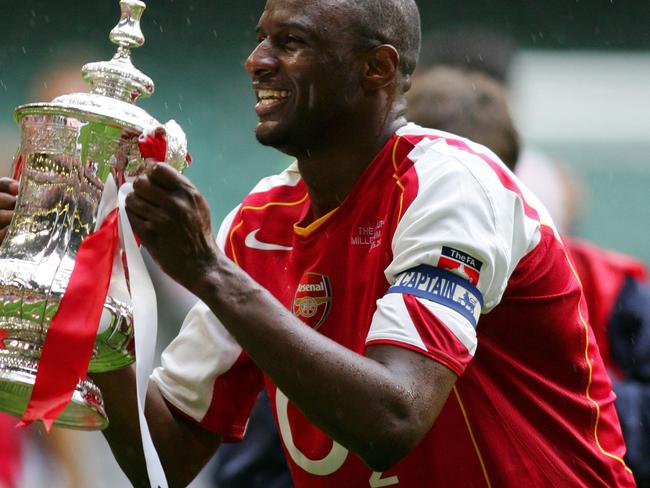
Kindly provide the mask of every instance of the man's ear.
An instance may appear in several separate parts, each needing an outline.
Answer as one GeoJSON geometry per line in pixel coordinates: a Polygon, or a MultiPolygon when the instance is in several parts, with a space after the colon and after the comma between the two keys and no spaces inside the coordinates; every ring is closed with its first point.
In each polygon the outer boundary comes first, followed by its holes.
{"type": "Polygon", "coordinates": [[[364,70],[362,74],[362,84],[364,88],[369,91],[375,91],[387,86],[395,81],[399,73],[400,55],[392,45],[382,44],[368,51],[365,56],[364,70]]]}

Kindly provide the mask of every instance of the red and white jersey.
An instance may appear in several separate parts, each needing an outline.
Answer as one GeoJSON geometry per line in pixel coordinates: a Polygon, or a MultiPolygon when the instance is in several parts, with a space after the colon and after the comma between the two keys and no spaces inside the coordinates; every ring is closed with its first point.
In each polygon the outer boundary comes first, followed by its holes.
{"type": "Polygon", "coordinates": [[[353,454],[318,430],[256,366],[205,305],[199,304],[188,316],[179,337],[168,347],[153,377],[168,402],[201,425],[232,441],[243,437],[250,409],[261,387],[266,383],[296,487],[417,487],[578,486],[593,487],[634,486],[633,478],[622,459],[625,449],[613,403],[614,397],[587,319],[580,284],[546,211],[488,149],[453,135],[409,124],[397,132],[377,155],[341,206],[314,222],[307,189],[294,165],[278,175],[262,180],[225,221],[217,239],[227,254],[307,325],[361,355],[373,343],[409,348],[447,366],[459,377],[439,417],[424,439],[398,464],[384,473],[374,473],[353,454]]]}

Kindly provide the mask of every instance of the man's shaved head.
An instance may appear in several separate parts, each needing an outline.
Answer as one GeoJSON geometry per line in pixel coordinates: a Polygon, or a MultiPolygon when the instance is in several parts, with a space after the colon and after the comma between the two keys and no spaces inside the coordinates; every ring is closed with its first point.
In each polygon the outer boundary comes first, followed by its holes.
{"type": "Polygon", "coordinates": [[[390,44],[397,50],[400,56],[400,70],[403,75],[408,76],[412,74],[416,66],[419,54],[421,41],[421,34],[419,10],[414,0],[340,0],[350,11],[350,22],[353,33],[359,39],[359,48],[368,48],[382,44],[390,44]]]}

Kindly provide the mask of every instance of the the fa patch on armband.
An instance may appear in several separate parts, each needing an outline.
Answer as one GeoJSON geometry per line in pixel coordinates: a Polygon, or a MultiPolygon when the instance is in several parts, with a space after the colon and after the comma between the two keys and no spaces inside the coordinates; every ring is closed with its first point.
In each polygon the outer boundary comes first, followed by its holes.
{"type": "Polygon", "coordinates": [[[468,281],[442,268],[425,265],[421,265],[398,275],[394,284],[388,289],[387,293],[396,293],[409,294],[435,302],[453,309],[462,315],[476,328],[483,304],[483,298],[479,290],[468,281]]]}
{"type": "Polygon", "coordinates": [[[448,269],[466,277],[470,281],[472,285],[477,286],[480,277],[480,273],[483,263],[476,258],[464,252],[454,248],[446,246],[442,246],[441,253],[437,265],[438,267],[448,269]]]}

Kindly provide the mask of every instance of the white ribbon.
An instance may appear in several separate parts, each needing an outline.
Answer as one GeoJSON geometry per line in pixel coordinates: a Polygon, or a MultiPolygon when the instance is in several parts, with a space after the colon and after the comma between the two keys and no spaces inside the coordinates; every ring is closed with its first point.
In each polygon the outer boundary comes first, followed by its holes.
{"type": "MultiPolygon", "coordinates": [[[[114,253],[114,257],[111,277],[107,294],[123,304],[132,304],[131,296],[128,287],[122,260],[121,246],[116,246],[114,253]]],[[[111,173],[104,184],[104,188],[98,209],[98,215],[94,231],[97,231],[101,226],[110,213],[118,207],[118,187],[111,173]]],[[[97,334],[104,333],[112,324],[112,315],[108,309],[104,308],[102,314],[97,334]]],[[[120,242],[124,241],[120,231],[120,242]]]]}
{"type": "Polygon", "coordinates": [[[157,307],[155,291],[134,236],[125,208],[125,199],[127,194],[133,191],[132,183],[128,182],[120,187],[118,197],[119,223],[129,274],[135,338],[136,362],[136,384],[138,413],[142,443],[150,486],[156,488],[167,488],[168,484],[158,455],[150,434],[144,411],[149,378],[153,370],[157,329],[157,307]]]}

